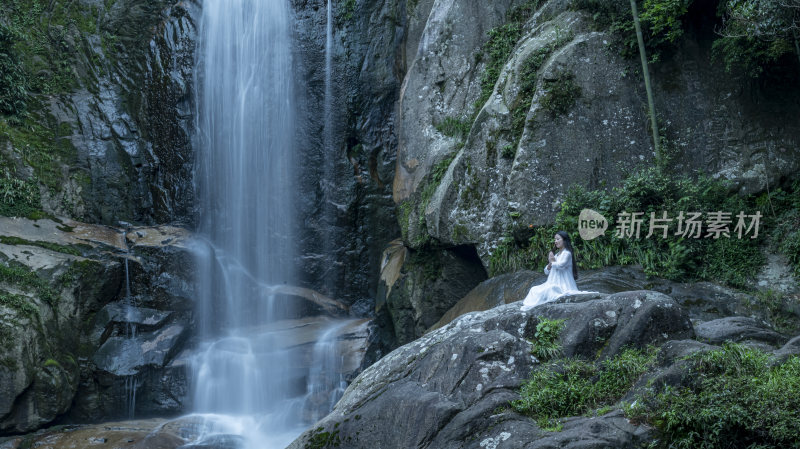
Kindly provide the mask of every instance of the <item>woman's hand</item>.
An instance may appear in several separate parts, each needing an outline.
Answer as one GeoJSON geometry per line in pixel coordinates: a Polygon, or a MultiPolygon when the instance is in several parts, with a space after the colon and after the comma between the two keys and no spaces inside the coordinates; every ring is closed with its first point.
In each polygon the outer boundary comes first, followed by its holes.
{"type": "Polygon", "coordinates": [[[548,266],[548,267],[557,259],[551,250],[548,255],[548,259],[550,263],[548,266]]]}

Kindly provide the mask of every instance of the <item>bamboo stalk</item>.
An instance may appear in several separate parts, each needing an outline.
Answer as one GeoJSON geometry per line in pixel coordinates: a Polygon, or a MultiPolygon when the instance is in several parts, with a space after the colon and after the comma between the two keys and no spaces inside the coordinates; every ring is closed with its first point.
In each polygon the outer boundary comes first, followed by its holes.
{"type": "Polygon", "coordinates": [[[649,108],[649,112],[652,130],[653,139],[656,158],[659,163],[663,162],[662,154],[660,150],[658,129],[656,121],[656,114],[650,80],[644,43],[636,4],[636,0],[630,0],[631,7],[636,31],[644,78],[649,108]]]}

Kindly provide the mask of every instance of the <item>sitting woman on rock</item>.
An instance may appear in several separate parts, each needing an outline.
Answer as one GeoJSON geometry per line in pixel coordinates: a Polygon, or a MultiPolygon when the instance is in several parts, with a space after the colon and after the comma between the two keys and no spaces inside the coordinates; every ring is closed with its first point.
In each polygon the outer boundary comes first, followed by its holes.
{"type": "Polygon", "coordinates": [[[575,280],[578,276],[577,271],[577,264],[573,255],[574,253],[568,234],[564,231],[558,231],[554,237],[554,243],[557,250],[556,255],[551,250],[548,255],[549,262],[543,271],[549,276],[544,284],[532,286],[523,302],[521,310],[526,311],[538,305],[546,303],[568,294],[591,293],[598,293],[578,290],[575,280]]]}

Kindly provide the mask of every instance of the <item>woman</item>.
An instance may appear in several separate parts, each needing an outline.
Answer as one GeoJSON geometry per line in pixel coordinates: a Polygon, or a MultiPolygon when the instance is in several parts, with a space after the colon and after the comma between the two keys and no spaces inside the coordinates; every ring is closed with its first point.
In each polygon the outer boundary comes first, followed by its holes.
{"type": "Polygon", "coordinates": [[[522,311],[526,311],[538,305],[552,301],[567,294],[586,293],[597,293],[579,291],[575,281],[578,277],[576,263],[573,255],[574,253],[568,234],[564,231],[558,231],[554,237],[554,243],[557,251],[555,255],[551,250],[548,255],[549,262],[543,271],[549,276],[544,284],[532,286],[523,302],[522,311]]]}

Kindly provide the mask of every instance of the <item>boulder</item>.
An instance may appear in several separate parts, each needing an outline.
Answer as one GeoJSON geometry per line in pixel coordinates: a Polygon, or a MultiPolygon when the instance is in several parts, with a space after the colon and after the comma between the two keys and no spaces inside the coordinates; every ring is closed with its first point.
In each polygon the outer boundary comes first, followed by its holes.
{"type": "Polygon", "coordinates": [[[768,328],[767,324],[753,318],[746,317],[732,316],[701,323],[695,326],[695,331],[699,340],[714,344],[720,344],[727,341],[737,342],[762,343],[772,347],[771,350],[782,345],[787,341],[787,338],[768,328]]]}
{"type": "Polygon", "coordinates": [[[32,431],[62,416],[77,420],[129,416],[130,412],[155,414],[181,411],[188,389],[187,364],[176,361],[191,327],[190,276],[193,258],[186,245],[188,233],[182,229],[168,226],[121,229],[83,223],[67,219],[29,219],[0,217],[0,298],[0,335],[5,343],[0,348],[0,433],[32,431]],[[166,269],[170,271],[169,281],[162,276],[166,269]]]}
{"type": "Polygon", "coordinates": [[[442,448],[516,447],[536,441],[540,447],[637,447],[647,430],[630,424],[617,414],[595,419],[576,418],[564,422],[567,433],[553,435],[539,429],[533,421],[513,413],[496,411],[518,397],[517,390],[540,361],[530,354],[531,342],[540,316],[566,319],[561,341],[565,356],[611,357],[627,346],[642,347],[670,340],[690,338],[694,335],[688,317],[672,299],[658,292],[638,291],[605,296],[598,299],[566,297],[523,313],[518,302],[463,315],[447,325],[395,350],[362,372],[351,384],[332,412],[313,426],[290,445],[290,449],[300,449],[325,436],[335,435],[342,445],[351,448],[403,448],[424,446],[442,448]],[[581,446],[580,434],[595,442],[588,446],[581,446]]]}
{"type": "MultiPolygon", "coordinates": [[[[518,3],[509,1],[474,4],[466,1],[442,0],[435,2],[415,52],[402,89],[398,109],[398,147],[393,199],[401,206],[398,216],[406,245],[416,248],[432,238],[446,245],[474,244],[485,267],[503,234],[518,227],[552,224],[569,186],[579,185],[592,189],[613,187],[624,179],[624,170],[653,162],[655,156],[647,122],[643,84],[638,60],[620,58],[616,35],[598,28],[588,12],[571,9],[569,0],[544,1],[526,23],[520,23],[521,32],[488,97],[480,95],[488,58],[483,53],[488,31],[508,22],[506,13],[518,3]],[[563,112],[548,107],[552,86],[567,83],[572,89],[563,112]],[[459,122],[464,136],[447,136],[441,124],[449,120],[459,122]],[[525,64],[540,59],[533,71],[525,64]]],[[[797,90],[769,94],[769,101],[758,100],[737,80],[711,61],[707,47],[687,33],[671,56],[653,67],[653,87],[657,110],[671,117],[666,131],[680,150],[672,162],[675,171],[690,174],[700,171],[733,181],[732,190],[753,195],[792,177],[799,167],[800,127],[793,118],[800,112],[797,90]],[[757,153],[767,151],[764,161],[757,153]]]]}

